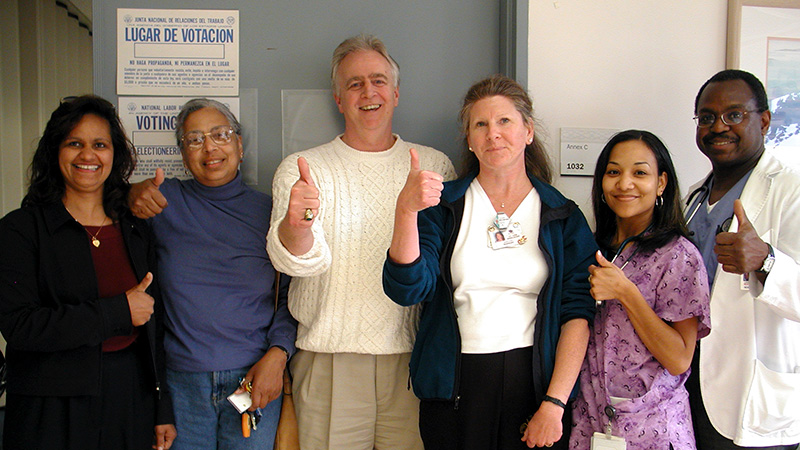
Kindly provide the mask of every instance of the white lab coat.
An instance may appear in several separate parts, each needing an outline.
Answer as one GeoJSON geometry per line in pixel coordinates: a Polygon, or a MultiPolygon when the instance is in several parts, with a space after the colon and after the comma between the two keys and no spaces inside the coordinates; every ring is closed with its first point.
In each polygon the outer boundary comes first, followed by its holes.
{"type": "MultiPolygon", "coordinates": [[[[745,212],[761,239],[773,245],[776,261],[763,286],[751,272],[749,288],[742,287],[742,276],[725,272],[719,266],[711,293],[711,334],[703,339],[700,363],[700,384],[704,403],[711,422],[718,432],[741,446],[768,446],[800,443],[800,172],[783,164],[768,153],[764,153],[747,182],[741,196],[745,212]]],[[[735,217],[730,231],[739,229],[735,217]]]]}

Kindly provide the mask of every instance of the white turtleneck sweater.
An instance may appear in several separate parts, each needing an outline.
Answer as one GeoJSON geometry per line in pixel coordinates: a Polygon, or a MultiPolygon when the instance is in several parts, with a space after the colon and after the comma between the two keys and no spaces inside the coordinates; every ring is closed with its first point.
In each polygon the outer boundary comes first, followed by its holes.
{"type": "Polygon", "coordinates": [[[294,277],[289,290],[289,310],[298,321],[297,347],[309,351],[331,353],[392,354],[412,351],[419,316],[417,307],[403,307],[392,302],[382,291],[382,270],[392,235],[396,199],[406,180],[410,166],[409,148],[418,150],[422,170],[437,171],[448,181],[456,177],[453,167],[447,156],[432,148],[405,142],[395,134],[396,142],[390,149],[379,152],[362,152],[348,146],[338,137],[324,145],[290,155],[279,166],[273,180],[273,207],[270,230],[267,237],[267,250],[275,268],[294,277]],[[300,178],[296,160],[301,155],[307,160],[313,180],[320,192],[320,209],[312,228],[314,245],[305,255],[293,256],[280,242],[277,231],[287,209],[291,187],[300,178]]]}

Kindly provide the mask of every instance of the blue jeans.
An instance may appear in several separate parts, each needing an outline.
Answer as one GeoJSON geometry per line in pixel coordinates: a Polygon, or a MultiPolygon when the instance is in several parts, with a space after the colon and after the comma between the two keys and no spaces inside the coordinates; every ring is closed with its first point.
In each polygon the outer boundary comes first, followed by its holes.
{"type": "Polygon", "coordinates": [[[234,392],[249,368],[213,372],[181,372],[167,369],[167,383],[171,393],[178,436],[171,449],[175,450],[273,450],[274,439],[281,408],[282,396],[268,404],[262,411],[262,419],[249,438],[243,438],[241,428],[241,416],[227,400],[227,396],[234,392]]]}

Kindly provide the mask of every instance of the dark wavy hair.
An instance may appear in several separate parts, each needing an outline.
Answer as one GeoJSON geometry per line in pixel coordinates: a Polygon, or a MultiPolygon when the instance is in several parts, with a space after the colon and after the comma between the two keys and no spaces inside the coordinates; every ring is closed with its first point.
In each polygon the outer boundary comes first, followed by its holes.
{"type": "Polygon", "coordinates": [[[595,237],[601,248],[615,250],[611,249],[617,230],[616,214],[603,200],[603,192],[602,183],[613,148],[623,142],[638,140],[645,144],[652,152],[657,161],[657,174],[667,173],[667,183],[662,194],[663,204],[654,208],[653,217],[650,232],[638,240],[639,251],[647,254],[680,236],[688,238],[689,234],[682,211],[679,185],[675,169],[668,150],[661,140],[651,132],[640,130],[627,130],[615,134],[608,142],[599,155],[595,169],[592,190],[592,202],[596,225],[595,237]]]}
{"type": "Polygon", "coordinates": [[[459,118],[461,123],[463,139],[463,153],[462,176],[479,170],[479,161],[473,152],[469,151],[468,137],[470,113],[475,103],[485,98],[496,96],[503,96],[510,100],[526,122],[530,122],[537,131],[534,135],[533,142],[525,146],[525,166],[528,173],[547,183],[552,183],[552,170],[543,141],[540,137],[539,130],[543,130],[534,118],[532,100],[524,88],[514,80],[504,75],[496,74],[480,81],[470,87],[464,99],[459,118]]]}
{"type": "Polygon", "coordinates": [[[113,152],[113,161],[110,173],[104,184],[103,193],[103,204],[106,214],[114,220],[127,213],[126,197],[130,187],[128,179],[134,169],[136,160],[135,149],[126,134],[113,104],[103,98],[92,95],[84,95],[61,103],[51,116],[40,139],[29,168],[30,182],[28,190],[22,201],[22,206],[48,205],[62,200],[65,193],[65,182],[59,166],[59,153],[61,144],[86,114],[92,114],[105,120],[109,123],[113,152]]]}

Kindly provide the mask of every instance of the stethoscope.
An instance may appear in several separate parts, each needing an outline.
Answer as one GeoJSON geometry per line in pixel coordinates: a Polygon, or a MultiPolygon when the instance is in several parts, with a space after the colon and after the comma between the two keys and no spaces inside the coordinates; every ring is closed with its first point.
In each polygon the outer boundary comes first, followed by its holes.
{"type": "MultiPolygon", "coordinates": [[[[641,238],[642,235],[648,231],[651,227],[649,226],[645,231],[637,235],[626,238],[621,244],[611,260],[609,261],[613,264],[623,251],[629,243],[630,243],[641,238]]],[[[624,269],[628,263],[639,250],[638,245],[631,255],[619,269],[624,269]]]]}
{"type": "Polygon", "coordinates": [[[710,192],[712,175],[709,175],[702,185],[694,190],[687,199],[686,206],[689,207],[696,198],[698,200],[691,212],[686,219],[687,226],[690,223],[703,203],[708,199],[710,192]]]}

